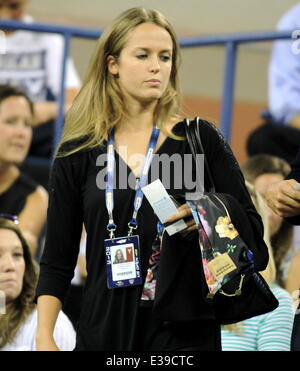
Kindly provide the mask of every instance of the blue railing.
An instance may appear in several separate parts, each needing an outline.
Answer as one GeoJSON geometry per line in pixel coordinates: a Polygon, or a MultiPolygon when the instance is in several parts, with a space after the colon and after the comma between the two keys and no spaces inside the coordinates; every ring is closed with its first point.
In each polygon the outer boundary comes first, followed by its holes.
{"type": "MultiPolygon", "coordinates": [[[[236,57],[239,44],[276,40],[277,39],[290,39],[292,31],[274,32],[259,32],[205,36],[180,38],[180,46],[183,48],[223,45],[225,46],[225,65],[223,85],[222,100],[220,123],[220,128],[226,139],[230,142],[231,138],[231,128],[234,97],[235,76],[236,66],[236,57]]],[[[60,90],[58,116],[56,122],[54,144],[58,143],[64,123],[65,82],[66,70],[66,59],[69,54],[71,37],[91,39],[98,39],[103,30],[97,30],[58,26],[49,24],[37,24],[39,23],[26,24],[15,21],[0,21],[0,29],[19,29],[60,34],[64,36],[64,53],[62,63],[62,70],[60,90]]]]}

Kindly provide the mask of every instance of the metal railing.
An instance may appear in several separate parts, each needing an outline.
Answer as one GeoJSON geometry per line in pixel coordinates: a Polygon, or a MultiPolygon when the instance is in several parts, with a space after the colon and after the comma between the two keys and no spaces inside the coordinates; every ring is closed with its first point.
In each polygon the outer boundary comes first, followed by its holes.
{"type": "MultiPolygon", "coordinates": [[[[237,49],[240,44],[275,40],[280,39],[290,39],[293,31],[285,31],[281,32],[274,31],[270,32],[259,32],[206,36],[181,38],[179,41],[182,48],[188,48],[220,45],[224,45],[225,49],[225,68],[224,73],[220,123],[220,128],[226,140],[230,142],[231,138],[232,115],[233,111],[236,64],[237,49]]],[[[59,109],[55,127],[54,142],[54,146],[58,143],[62,130],[64,122],[65,83],[66,71],[66,63],[70,48],[70,42],[73,37],[91,39],[98,39],[103,30],[97,30],[58,26],[51,24],[45,24],[33,23],[27,24],[15,21],[0,21],[0,29],[16,29],[61,34],[64,38],[64,50],[62,64],[60,91],[58,102],[59,109]]]]}

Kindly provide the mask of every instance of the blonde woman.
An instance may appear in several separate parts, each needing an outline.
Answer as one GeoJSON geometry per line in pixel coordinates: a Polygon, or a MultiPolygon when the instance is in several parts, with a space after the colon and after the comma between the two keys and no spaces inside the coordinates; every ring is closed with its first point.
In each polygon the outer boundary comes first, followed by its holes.
{"type": "MultiPolygon", "coordinates": [[[[76,350],[220,350],[220,326],[214,319],[210,309],[201,296],[201,281],[199,272],[200,252],[196,242],[193,248],[185,250],[186,254],[176,261],[179,271],[174,279],[187,280],[196,279],[191,283],[199,295],[193,291],[189,308],[196,308],[194,317],[185,322],[165,321],[152,315],[152,302],[141,303],[142,288],[147,272],[152,245],[157,233],[157,219],[150,205],[141,195],[140,188],[151,179],[162,179],[171,196],[195,190],[195,185],[187,184],[193,177],[191,151],[184,137],[185,127],[178,115],[180,104],[180,93],[178,73],[180,61],[180,51],[174,30],[164,16],[156,10],[133,8],[121,14],[100,38],[93,57],[83,86],[68,115],[61,141],[57,150],[51,177],[48,228],[37,293],[39,316],[37,343],[39,349],[58,350],[52,335],[55,322],[71,280],[78,253],[82,222],[84,221],[87,234],[86,256],[87,260],[87,274],[81,314],[77,330],[76,350]],[[126,263],[111,264],[115,253],[121,247],[126,255],[126,263]],[[191,162],[183,161],[187,153],[191,162]]],[[[257,235],[262,235],[262,225],[247,192],[239,169],[231,152],[224,148],[223,138],[213,125],[207,124],[203,129],[205,151],[211,163],[218,189],[236,196],[246,210],[257,235]]],[[[186,231],[196,230],[188,204],[178,207],[178,212],[167,219],[170,223],[184,217],[187,225],[186,231]]],[[[255,256],[257,265],[263,269],[267,262],[267,252],[263,247],[255,256]]],[[[179,300],[176,312],[181,315],[187,307],[184,302],[179,300]]],[[[181,234],[174,234],[175,241],[181,241],[181,234]]]]}
{"type": "Polygon", "coordinates": [[[262,217],[264,225],[264,238],[269,250],[269,262],[266,269],[261,273],[269,285],[279,302],[279,306],[274,311],[258,316],[252,318],[236,324],[223,326],[222,331],[222,351],[289,351],[290,347],[293,324],[294,317],[291,297],[288,292],[276,284],[276,268],[270,243],[269,224],[269,220],[265,202],[261,195],[255,189],[251,184],[247,182],[247,186],[252,199],[257,210],[262,217]]]}

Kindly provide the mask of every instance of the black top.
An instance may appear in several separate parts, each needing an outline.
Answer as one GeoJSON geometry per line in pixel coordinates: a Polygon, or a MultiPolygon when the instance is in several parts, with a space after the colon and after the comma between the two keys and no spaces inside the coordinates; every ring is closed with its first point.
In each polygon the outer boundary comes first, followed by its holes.
{"type": "MultiPolygon", "coordinates": [[[[87,232],[86,258],[88,275],[85,286],[82,310],[77,333],[77,342],[90,350],[132,350],[140,296],[142,287],[138,286],[111,290],[107,289],[103,240],[109,237],[106,230],[108,218],[105,202],[105,190],[97,188],[96,179],[99,184],[104,172],[104,164],[100,155],[106,154],[106,144],[105,147],[78,152],[67,157],[55,159],[51,173],[48,215],[48,226],[44,252],[41,261],[41,270],[36,295],[52,295],[63,301],[72,278],[76,263],[82,226],[83,221],[87,232]]],[[[212,124],[202,126],[202,141],[215,181],[216,191],[231,194],[242,204],[249,217],[252,226],[259,236],[263,235],[261,220],[254,207],[245,186],[243,177],[235,159],[220,133],[212,124]]],[[[152,242],[155,237],[157,219],[148,201],[144,198],[138,216],[141,251],[141,262],[143,279],[145,278],[152,242]]],[[[118,227],[117,237],[127,235],[127,225],[132,216],[134,193],[133,189],[117,189],[115,193],[114,219],[118,227]]],[[[159,177],[164,184],[169,194],[174,195],[188,191],[184,185],[179,188],[176,183],[183,179],[187,180],[187,162],[181,160],[182,176],[177,168],[171,166],[168,171],[170,182],[159,173],[159,177]]],[[[156,152],[159,155],[174,155],[173,159],[183,159],[185,154],[192,154],[185,140],[178,140],[168,137],[156,152]]],[[[173,130],[176,135],[184,136],[184,123],[178,123],[173,130]]],[[[121,165],[129,170],[119,155],[116,154],[116,169],[121,165]]],[[[203,318],[207,317],[204,312],[203,318]]]]}
{"type": "Polygon", "coordinates": [[[36,190],[38,184],[33,180],[26,175],[21,172],[19,176],[15,181],[10,188],[3,192],[0,196],[0,213],[5,213],[13,215],[19,215],[23,209],[27,200],[27,197],[36,190]]]}

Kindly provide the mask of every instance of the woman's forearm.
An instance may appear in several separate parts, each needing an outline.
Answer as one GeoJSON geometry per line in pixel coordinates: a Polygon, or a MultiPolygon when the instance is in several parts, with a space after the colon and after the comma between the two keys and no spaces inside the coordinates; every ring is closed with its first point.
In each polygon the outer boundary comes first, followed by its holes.
{"type": "Polygon", "coordinates": [[[58,350],[55,343],[53,336],[55,326],[57,318],[61,309],[62,305],[61,301],[57,298],[53,296],[47,295],[41,295],[38,299],[37,304],[38,316],[38,320],[36,338],[36,346],[37,350],[58,350]],[[53,349],[56,347],[57,349],[53,349]]]}

